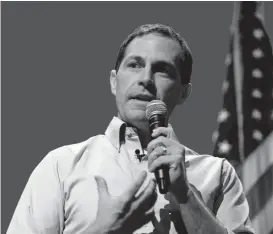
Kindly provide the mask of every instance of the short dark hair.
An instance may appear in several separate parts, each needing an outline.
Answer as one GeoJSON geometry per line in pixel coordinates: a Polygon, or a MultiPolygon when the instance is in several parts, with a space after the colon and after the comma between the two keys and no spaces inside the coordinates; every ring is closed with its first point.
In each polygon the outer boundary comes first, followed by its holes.
{"type": "Polygon", "coordinates": [[[180,70],[181,70],[181,82],[182,84],[186,84],[190,83],[191,78],[192,68],[193,61],[192,54],[184,38],[181,37],[180,34],[175,31],[172,27],[161,24],[146,24],[138,27],[130,34],[127,37],[122,43],[119,49],[117,57],[115,66],[115,70],[118,71],[121,63],[124,57],[126,49],[131,41],[135,38],[154,33],[157,34],[176,40],[180,45],[182,50],[182,58],[180,70]]]}

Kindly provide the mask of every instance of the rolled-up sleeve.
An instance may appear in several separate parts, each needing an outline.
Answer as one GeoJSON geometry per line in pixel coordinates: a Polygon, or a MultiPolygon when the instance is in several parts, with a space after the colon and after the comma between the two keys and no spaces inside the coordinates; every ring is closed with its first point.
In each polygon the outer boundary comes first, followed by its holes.
{"type": "Polygon", "coordinates": [[[49,153],[39,164],[32,173],[26,185],[18,203],[14,213],[7,231],[7,234],[41,234],[55,234],[62,233],[63,221],[63,197],[60,180],[58,174],[58,166],[56,160],[54,160],[54,154],[49,153]]]}
{"type": "Polygon", "coordinates": [[[226,228],[228,234],[235,233],[254,233],[249,217],[249,208],[247,200],[244,194],[243,187],[241,182],[238,177],[234,168],[228,161],[224,159],[222,163],[221,182],[221,186],[219,195],[216,200],[215,205],[216,210],[216,215],[218,219],[226,228]]]}

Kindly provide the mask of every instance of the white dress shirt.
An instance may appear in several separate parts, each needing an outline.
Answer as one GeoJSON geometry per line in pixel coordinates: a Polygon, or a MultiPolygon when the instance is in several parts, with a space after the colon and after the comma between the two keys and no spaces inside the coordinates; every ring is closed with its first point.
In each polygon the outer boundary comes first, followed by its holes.
{"type": "MultiPolygon", "coordinates": [[[[95,219],[98,207],[98,198],[97,185],[94,179],[94,175],[100,175],[106,180],[110,194],[114,196],[121,195],[128,187],[140,172],[144,170],[148,171],[147,156],[140,163],[135,154],[135,150],[139,149],[141,153],[145,153],[142,149],[139,139],[136,133],[118,118],[114,117],[104,134],[92,137],[85,141],[80,143],[61,147],[50,152],[39,164],[32,173],[19,201],[6,234],[87,234],[86,229],[91,226],[95,219]]],[[[234,169],[227,160],[207,155],[200,155],[186,147],[186,170],[189,183],[195,187],[205,204],[226,228],[228,233],[254,233],[250,225],[248,204],[243,192],[243,189],[234,169]]],[[[178,208],[169,202],[171,195],[163,195],[159,193],[154,207],[155,215],[151,222],[133,233],[178,233],[179,226],[182,222],[178,208]]],[[[142,188],[143,189],[155,174],[149,173],[142,188]]],[[[170,138],[177,140],[173,131],[170,138]]]]}

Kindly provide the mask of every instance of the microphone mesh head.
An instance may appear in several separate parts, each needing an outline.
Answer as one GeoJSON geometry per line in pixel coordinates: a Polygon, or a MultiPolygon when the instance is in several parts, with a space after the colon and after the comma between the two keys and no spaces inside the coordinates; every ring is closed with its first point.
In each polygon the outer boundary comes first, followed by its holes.
{"type": "Polygon", "coordinates": [[[153,100],[149,102],[146,107],[146,116],[149,120],[151,117],[152,116],[156,114],[159,115],[167,116],[167,110],[166,105],[163,101],[159,100],[153,100]]]}

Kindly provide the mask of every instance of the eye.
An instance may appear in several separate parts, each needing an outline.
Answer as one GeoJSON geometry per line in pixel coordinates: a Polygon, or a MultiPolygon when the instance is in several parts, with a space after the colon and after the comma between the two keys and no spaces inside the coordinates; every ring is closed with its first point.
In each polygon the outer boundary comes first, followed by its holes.
{"type": "Polygon", "coordinates": [[[163,67],[157,72],[168,74],[169,74],[169,72],[167,68],[163,67]]]}
{"type": "Polygon", "coordinates": [[[168,64],[162,63],[158,63],[160,64],[156,64],[153,69],[154,69],[154,72],[157,73],[162,76],[165,77],[173,79],[175,79],[175,71],[172,67],[167,65],[168,64]]]}
{"type": "Polygon", "coordinates": [[[159,73],[166,76],[172,76],[170,69],[169,69],[166,67],[159,67],[157,71],[159,73]]]}
{"type": "Polygon", "coordinates": [[[141,64],[138,62],[136,61],[132,61],[128,63],[128,67],[135,68],[141,68],[141,64]]]}

